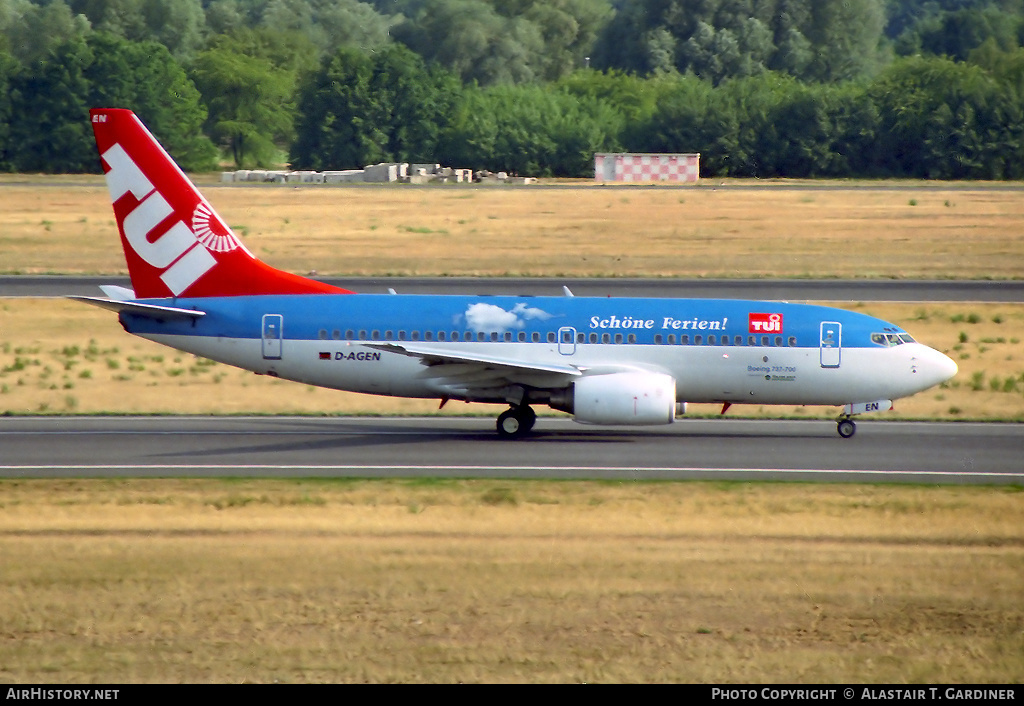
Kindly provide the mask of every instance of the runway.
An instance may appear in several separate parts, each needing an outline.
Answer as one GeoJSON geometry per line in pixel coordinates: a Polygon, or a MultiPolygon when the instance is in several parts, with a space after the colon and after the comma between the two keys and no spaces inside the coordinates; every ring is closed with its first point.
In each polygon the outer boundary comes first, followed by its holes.
{"type": "Polygon", "coordinates": [[[490,418],[132,417],[10,417],[0,419],[0,478],[137,477],[410,478],[589,479],[626,481],[705,480],[1024,485],[1024,425],[859,421],[856,437],[845,440],[837,436],[834,422],[720,419],[683,419],[670,426],[632,429],[588,427],[560,417],[539,418],[534,435],[518,442],[498,439],[490,418]]]}
{"type": "MultiPolygon", "coordinates": [[[[1024,302],[1024,280],[983,281],[979,280],[829,280],[817,279],[795,280],[752,279],[524,278],[425,278],[397,277],[355,278],[324,278],[331,284],[362,293],[385,293],[390,289],[409,294],[448,294],[562,296],[565,285],[577,296],[718,298],[799,301],[921,301],[1024,302]]],[[[101,296],[99,285],[112,284],[129,287],[129,280],[122,276],[2,275],[0,279],[0,297],[56,297],[74,295],[101,296]]]]}

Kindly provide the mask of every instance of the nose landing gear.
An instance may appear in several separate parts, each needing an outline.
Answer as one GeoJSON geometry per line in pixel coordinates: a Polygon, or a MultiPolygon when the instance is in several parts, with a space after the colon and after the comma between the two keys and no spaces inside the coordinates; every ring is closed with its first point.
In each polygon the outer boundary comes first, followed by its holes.
{"type": "Polygon", "coordinates": [[[853,420],[848,417],[841,417],[837,423],[837,430],[839,435],[843,438],[850,438],[855,435],[856,426],[853,420]]]}
{"type": "Polygon", "coordinates": [[[513,439],[521,438],[529,433],[532,429],[536,420],[536,413],[527,405],[519,405],[512,407],[501,414],[497,419],[496,427],[498,433],[502,438],[513,439]]]}

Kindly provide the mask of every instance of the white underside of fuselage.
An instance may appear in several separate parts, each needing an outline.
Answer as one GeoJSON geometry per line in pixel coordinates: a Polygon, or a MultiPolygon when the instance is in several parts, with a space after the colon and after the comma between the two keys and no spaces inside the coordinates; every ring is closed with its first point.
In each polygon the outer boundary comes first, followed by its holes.
{"type": "MultiPolygon", "coordinates": [[[[658,345],[575,344],[567,355],[554,343],[477,343],[435,343],[431,345],[458,353],[497,356],[518,361],[574,366],[584,375],[640,370],[668,374],[676,380],[677,401],[802,405],[833,405],[903,398],[942,382],[924,362],[940,353],[917,343],[887,348],[845,348],[824,366],[819,348],[658,345]]],[[[537,391],[564,389],[573,383],[570,375],[541,371],[534,373],[477,363],[449,363],[427,366],[418,358],[382,350],[359,342],[314,340],[283,340],[278,357],[265,357],[261,339],[148,334],[141,337],[183,351],[261,374],[321,387],[369,394],[415,398],[450,398],[484,402],[504,402],[510,385],[537,391]]]]}

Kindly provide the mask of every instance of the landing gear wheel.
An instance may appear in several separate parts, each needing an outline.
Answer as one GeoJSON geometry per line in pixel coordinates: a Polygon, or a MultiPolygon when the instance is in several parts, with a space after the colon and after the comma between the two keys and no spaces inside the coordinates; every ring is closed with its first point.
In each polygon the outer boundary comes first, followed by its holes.
{"type": "Polygon", "coordinates": [[[839,435],[843,438],[850,438],[855,435],[856,425],[851,419],[840,419],[837,424],[837,430],[839,435]]]}
{"type": "Polygon", "coordinates": [[[529,406],[519,406],[505,411],[498,417],[496,426],[499,435],[504,438],[514,439],[523,437],[530,432],[536,420],[536,414],[529,406]]]}

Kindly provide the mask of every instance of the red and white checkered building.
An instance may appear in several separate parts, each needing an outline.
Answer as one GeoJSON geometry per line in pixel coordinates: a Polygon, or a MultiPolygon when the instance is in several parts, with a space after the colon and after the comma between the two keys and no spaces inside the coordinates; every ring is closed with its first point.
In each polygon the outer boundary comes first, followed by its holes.
{"type": "Polygon", "coordinates": [[[634,183],[653,182],[678,183],[696,183],[699,178],[699,153],[691,154],[614,153],[595,153],[595,180],[599,182],[605,181],[634,183]]]}

